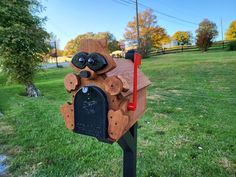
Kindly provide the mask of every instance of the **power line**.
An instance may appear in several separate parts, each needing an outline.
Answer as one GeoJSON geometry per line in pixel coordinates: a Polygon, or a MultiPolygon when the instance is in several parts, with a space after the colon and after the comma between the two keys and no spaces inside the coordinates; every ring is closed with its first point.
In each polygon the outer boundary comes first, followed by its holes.
{"type": "MultiPolygon", "coordinates": [[[[124,0],[112,0],[113,2],[121,4],[127,7],[135,9],[134,4],[135,6],[135,3],[130,1],[124,0]]],[[[187,24],[183,24],[179,22],[173,21],[169,19],[167,19],[164,17],[162,17],[162,19],[171,23],[174,23],[182,26],[186,26],[187,28],[187,24]]],[[[144,8],[143,6],[142,8],[144,8]]]]}
{"type": "Polygon", "coordinates": [[[147,6],[141,3],[139,3],[140,5],[146,8],[150,8],[151,9],[155,12],[162,15],[170,18],[175,19],[179,21],[180,21],[191,24],[195,25],[199,25],[198,24],[184,19],[171,15],[168,14],[157,10],[149,7],[150,6],[147,6]]]}
{"type": "MultiPolygon", "coordinates": [[[[174,19],[164,16],[160,17],[157,17],[164,20],[165,21],[176,24],[186,27],[191,27],[191,28],[193,27],[189,25],[191,24],[186,24],[185,22],[185,24],[182,22],[177,21],[174,19]],[[174,20],[176,21],[173,21],[174,20]]],[[[145,9],[147,8],[142,6],[143,9],[145,9]]],[[[152,8],[151,10],[153,10],[152,8]]],[[[155,14],[155,11],[154,12],[155,14]]]]}
{"type": "MultiPolygon", "coordinates": [[[[136,2],[134,1],[123,0],[119,0],[121,1],[128,4],[135,5],[136,5],[136,2]]],[[[139,3],[138,2],[138,4],[139,4],[139,3]]]]}
{"type": "MultiPolygon", "coordinates": [[[[186,23],[193,25],[198,25],[198,24],[184,19],[171,15],[168,14],[152,8],[148,6],[143,4],[144,3],[138,3],[139,5],[145,8],[148,8],[152,10],[156,13],[167,17],[170,18],[186,23]]],[[[133,0],[128,0],[130,1],[126,0],[119,0],[122,1],[124,3],[125,3],[129,5],[134,5],[135,3],[135,1],[133,0]]]]}
{"type": "Polygon", "coordinates": [[[129,2],[130,3],[120,0],[112,0],[113,2],[121,4],[127,7],[135,8],[133,6],[129,6],[134,4],[132,4],[129,2]]]}

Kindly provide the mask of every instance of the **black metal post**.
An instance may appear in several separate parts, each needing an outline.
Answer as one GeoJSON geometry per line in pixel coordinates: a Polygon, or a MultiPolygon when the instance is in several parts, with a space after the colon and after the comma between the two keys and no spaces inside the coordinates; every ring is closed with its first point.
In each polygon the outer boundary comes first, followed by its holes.
{"type": "Polygon", "coordinates": [[[118,144],[120,145],[123,150],[123,177],[136,177],[136,168],[137,144],[137,123],[135,123],[125,135],[118,140],[118,144]]]}

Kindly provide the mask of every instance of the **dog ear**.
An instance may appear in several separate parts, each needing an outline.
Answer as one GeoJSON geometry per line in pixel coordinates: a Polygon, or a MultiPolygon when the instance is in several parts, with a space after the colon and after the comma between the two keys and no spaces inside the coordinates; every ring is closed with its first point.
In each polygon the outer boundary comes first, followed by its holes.
{"type": "Polygon", "coordinates": [[[108,44],[107,39],[100,39],[99,41],[101,46],[105,49],[108,50],[108,44]]]}

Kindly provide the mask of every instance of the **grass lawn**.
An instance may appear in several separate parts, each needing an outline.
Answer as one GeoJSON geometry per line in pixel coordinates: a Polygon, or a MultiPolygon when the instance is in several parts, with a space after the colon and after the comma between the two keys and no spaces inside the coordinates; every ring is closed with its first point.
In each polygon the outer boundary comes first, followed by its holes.
{"type": "MultiPolygon", "coordinates": [[[[142,70],[153,82],[149,88],[147,110],[145,116],[139,121],[138,138],[138,152],[137,175],[141,177],[171,177],[218,177],[236,176],[236,52],[220,51],[211,51],[207,53],[190,52],[158,56],[143,60],[142,70]]],[[[8,156],[9,173],[13,176],[47,176],[51,177],[66,176],[94,176],[109,177],[122,176],[122,151],[117,144],[110,145],[101,143],[94,139],[72,133],[65,128],[64,121],[59,112],[59,108],[69,97],[63,86],[63,77],[72,70],[69,67],[62,69],[49,69],[41,72],[37,75],[36,84],[44,95],[39,98],[29,98],[21,96],[24,91],[24,87],[17,85],[3,85],[7,78],[0,74],[0,109],[5,115],[0,121],[0,153],[8,156]]]]}

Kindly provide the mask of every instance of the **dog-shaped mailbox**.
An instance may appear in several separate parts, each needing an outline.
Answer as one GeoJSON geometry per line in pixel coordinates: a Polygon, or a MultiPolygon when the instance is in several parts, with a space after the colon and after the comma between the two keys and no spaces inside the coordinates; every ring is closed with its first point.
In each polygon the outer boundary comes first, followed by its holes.
{"type": "Polygon", "coordinates": [[[134,64],[131,60],[119,59],[113,59],[107,51],[107,41],[105,40],[85,39],[80,42],[79,52],[74,55],[71,62],[71,67],[74,69],[75,73],[66,75],[64,83],[66,89],[72,96],[72,101],[64,104],[61,108],[61,112],[65,120],[66,127],[74,132],[95,137],[99,140],[103,141],[114,142],[118,140],[131,128],[144,113],[146,108],[146,94],[147,86],[151,84],[147,77],[137,68],[141,61],[138,54],[134,58],[134,64]]]}

